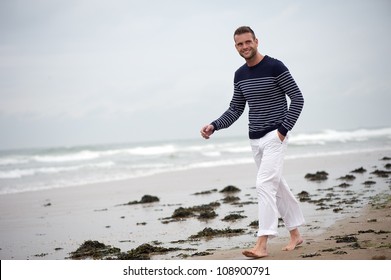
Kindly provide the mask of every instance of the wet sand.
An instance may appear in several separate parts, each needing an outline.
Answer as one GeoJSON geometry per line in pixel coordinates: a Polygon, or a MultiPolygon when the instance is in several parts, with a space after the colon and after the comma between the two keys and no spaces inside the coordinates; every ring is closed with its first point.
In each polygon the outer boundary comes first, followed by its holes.
{"type": "MultiPolygon", "coordinates": [[[[179,259],[245,259],[241,251],[252,246],[255,241],[256,226],[250,225],[258,219],[254,185],[255,167],[251,164],[195,169],[162,174],[122,181],[43,191],[4,195],[0,196],[0,260],[50,259],[70,259],[79,248],[88,241],[92,244],[101,244],[112,249],[107,255],[84,255],[80,258],[108,259],[126,258],[179,259]],[[240,191],[232,192],[220,192],[228,186],[235,186],[240,191]],[[150,202],[144,199],[146,194],[156,198],[150,202]]],[[[300,200],[307,223],[301,230],[305,241],[303,245],[291,252],[280,252],[288,239],[288,234],[282,223],[279,229],[280,236],[270,241],[268,259],[391,259],[390,176],[387,164],[391,163],[391,150],[370,153],[362,153],[286,160],[284,174],[293,192],[300,200]],[[313,182],[305,178],[305,174],[325,171],[329,174],[327,180],[313,182]],[[366,172],[352,172],[362,167],[366,172]],[[377,170],[385,173],[372,173],[377,170]]]]}
{"type": "MultiPolygon", "coordinates": [[[[269,256],[262,259],[275,260],[304,260],[308,259],[321,260],[391,260],[391,196],[385,196],[375,198],[372,203],[363,209],[349,215],[345,218],[336,222],[323,233],[319,235],[310,235],[306,236],[303,244],[292,251],[287,252],[281,250],[289,240],[288,238],[282,238],[276,241],[271,241],[269,245],[269,256]]],[[[212,256],[196,257],[192,259],[213,259],[218,260],[222,259],[233,260],[233,259],[242,260],[249,259],[242,255],[242,249],[234,249],[215,252],[212,256]]]]}

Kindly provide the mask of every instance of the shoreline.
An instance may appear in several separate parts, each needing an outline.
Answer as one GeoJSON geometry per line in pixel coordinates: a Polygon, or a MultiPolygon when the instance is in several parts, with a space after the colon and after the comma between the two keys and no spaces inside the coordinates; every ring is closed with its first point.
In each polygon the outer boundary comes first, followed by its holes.
{"type": "MultiPolygon", "coordinates": [[[[65,259],[87,240],[95,240],[126,252],[146,243],[164,247],[179,247],[178,251],[167,254],[152,255],[152,259],[193,259],[196,254],[209,254],[204,258],[232,258],[227,255],[234,248],[246,248],[253,245],[255,229],[248,225],[256,219],[256,204],[254,184],[256,170],[254,163],[241,165],[194,169],[170,173],[165,173],[115,182],[23,193],[0,195],[0,259],[65,259]],[[179,219],[170,218],[176,209],[208,204],[218,202],[219,206],[214,209],[217,216],[211,219],[202,220],[195,216],[179,219]],[[243,233],[236,236],[205,239],[189,240],[190,236],[208,227],[214,229],[244,229],[243,233]],[[127,202],[138,201],[146,194],[157,196],[160,201],[151,203],[128,205],[127,202]],[[233,194],[224,194],[219,191],[229,185],[237,186],[241,191],[233,194]],[[227,222],[222,218],[232,214],[239,214],[244,218],[227,222]],[[237,202],[228,202],[224,200],[228,195],[236,198],[237,202]],[[209,193],[195,195],[199,192],[209,193]]],[[[390,194],[390,180],[370,174],[375,168],[382,169],[386,162],[379,160],[385,156],[391,156],[389,149],[373,153],[366,152],[350,155],[337,156],[333,155],[316,158],[307,158],[285,161],[284,175],[296,196],[303,191],[307,191],[311,200],[301,203],[308,224],[302,231],[306,244],[301,248],[311,248],[314,236],[328,234],[328,228],[346,217],[360,214],[371,199],[379,193],[390,194]],[[346,188],[338,187],[343,182],[338,178],[363,165],[368,170],[363,174],[357,174],[355,180],[346,188]],[[330,174],[328,180],[321,182],[310,182],[304,178],[305,173],[326,170],[330,174]],[[330,198],[322,208],[311,202],[321,198],[330,198]],[[375,182],[375,186],[365,187],[363,182],[370,179],[375,182]]],[[[270,242],[270,249],[280,248],[279,243],[287,240],[287,231],[281,226],[281,235],[270,242]]],[[[277,252],[271,251],[271,257],[282,258],[277,252]]],[[[296,257],[299,249],[292,252],[296,257]]],[[[342,256],[332,255],[336,260],[342,256]]],[[[390,255],[385,255],[387,259],[391,259],[390,255]]],[[[241,254],[233,258],[241,258],[241,254]]]]}

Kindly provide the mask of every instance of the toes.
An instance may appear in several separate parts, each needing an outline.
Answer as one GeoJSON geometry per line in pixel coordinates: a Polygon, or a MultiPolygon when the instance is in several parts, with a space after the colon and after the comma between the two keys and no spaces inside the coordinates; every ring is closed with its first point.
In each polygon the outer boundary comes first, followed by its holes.
{"type": "Polygon", "coordinates": [[[304,240],[301,239],[299,240],[295,243],[293,244],[289,244],[281,250],[286,251],[290,251],[294,250],[294,249],[302,244],[304,240]]]}
{"type": "Polygon", "coordinates": [[[243,251],[242,254],[247,257],[252,258],[259,258],[266,257],[267,255],[267,253],[263,254],[259,254],[255,253],[252,251],[251,251],[245,250],[247,251],[243,251]]]}

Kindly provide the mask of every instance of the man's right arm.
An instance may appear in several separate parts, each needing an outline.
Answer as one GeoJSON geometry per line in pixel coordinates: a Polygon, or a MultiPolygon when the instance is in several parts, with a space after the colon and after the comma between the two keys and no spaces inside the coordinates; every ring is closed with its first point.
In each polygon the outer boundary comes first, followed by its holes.
{"type": "Polygon", "coordinates": [[[234,94],[229,107],[219,118],[211,123],[215,130],[219,130],[222,129],[227,128],[233,124],[242,114],[245,108],[246,104],[246,100],[245,100],[243,95],[239,88],[238,88],[235,83],[234,90],[234,94]]]}

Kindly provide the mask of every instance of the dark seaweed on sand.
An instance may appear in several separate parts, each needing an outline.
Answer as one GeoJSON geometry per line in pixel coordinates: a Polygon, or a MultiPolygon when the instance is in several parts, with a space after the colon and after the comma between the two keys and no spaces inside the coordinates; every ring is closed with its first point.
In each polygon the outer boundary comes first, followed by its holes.
{"type": "Polygon", "coordinates": [[[371,180],[368,180],[362,183],[364,184],[362,185],[369,186],[376,184],[376,182],[371,180]]]}
{"type": "Polygon", "coordinates": [[[83,243],[76,251],[70,253],[70,258],[77,260],[83,259],[108,260],[148,260],[152,254],[163,254],[172,251],[180,250],[180,248],[166,248],[157,246],[153,246],[149,244],[143,244],[134,249],[127,252],[123,252],[118,248],[106,245],[100,242],[88,240],[83,243]]]}
{"type": "Polygon", "coordinates": [[[357,173],[361,174],[367,172],[367,170],[362,167],[358,168],[354,170],[353,170],[349,173],[357,173]]]}
{"type": "Polygon", "coordinates": [[[158,197],[150,195],[144,195],[141,199],[140,201],[131,201],[127,203],[121,205],[127,205],[144,204],[149,203],[158,202],[160,201],[158,197]]]}
{"type": "Polygon", "coordinates": [[[213,193],[218,191],[217,189],[213,189],[211,190],[210,190],[199,192],[194,193],[193,195],[205,195],[213,193]]]}
{"type": "Polygon", "coordinates": [[[175,219],[179,219],[192,217],[196,216],[196,213],[203,213],[203,217],[205,218],[207,214],[204,213],[209,213],[209,216],[213,211],[214,213],[214,209],[220,206],[220,202],[210,202],[212,203],[185,208],[184,207],[180,207],[174,210],[174,212],[171,217],[171,218],[175,219]]]}
{"type": "Polygon", "coordinates": [[[340,183],[342,184],[338,185],[338,187],[343,188],[347,188],[351,186],[350,184],[346,183],[340,183]]]}
{"type": "Polygon", "coordinates": [[[356,179],[357,178],[353,175],[347,174],[349,175],[342,176],[338,178],[338,180],[342,180],[351,181],[356,179]]]}
{"type": "Polygon", "coordinates": [[[231,193],[238,192],[242,191],[238,188],[232,185],[228,185],[230,186],[227,186],[219,192],[222,193],[231,193]]]}
{"type": "Polygon", "coordinates": [[[180,207],[176,209],[175,209],[173,214],[172,214],[171,218],[178,219],[186,218],[194,216],[194,211],[189,208],[180,207]]]}
{"type": "Polygon", "coordinates": [[[227,196],[221,200],[225,203],[233,203],[238,201],[241,199],[238,197],[229,195],[227,196]]]}
{"type": "Polygon", "coordinates": [[[208,204],[198,205],[200,206],[194,206],[189,209],[191,209],[196,212],[199,212],[209,210],[213,210],[215,208],[219,207],[221,204],[218,202],[212,202],[208,204]]]}
{"type": "Polygon", "coordinates": [[[342,236],[333,236],[333,237],[336,241],[336,243],[353,243],[358,241],[357,237],[356,237],[352,235],[346,235],[342,236]]]}
{"type": "Polygon", "coordinates": [[[323,181],[328,179],[328,173],[324,171],[316,171],[318,172],[311,174],[313,173],[308,173],[305,175],[305,179],[312,181],[323,181]]]}
{"type": "Polygon", "coordinates": [[[202,219],[200,220],[207,219],[212,219],[218,216],[214,210],[206,210],[208,211],[203,211],[199,213],[198,219],[202,219]]]}
{"type": "Polygon", "coordinates": [[[97,241],[93,241],[89,240],[83,243],[76,251],[70,253],[70,258],[73,259],[106,259],[115,256],[120,253],[120,249],[110,246],[104,244],[97,241]]]}
{"type": "Polygon", "coordinates": [[[249,224],[250,227],[257,228],[259,225],[259,221],[257,220],[253,221],[249,224]]]}
{"type": "Polygon", "coordinates": [[[136,248],[129,251],[125,253],[123,252],[119,254],[118,253],[117,259],[120,260],[149,260],[152,254],[164,254],[168,252],[180,250],[179,248],[166,248],[158,246],[153,246],[149,244],[146,243],[141,245],[136,248]]]}
{"type": "Polygon", "coordinates": [[[391,173],[391,171],[379,170],[378,169],[374,171],[369,174],[373,174],[381,178],[388,178],[391,173]]]}
{"type": "Polygon", "coordinates": [[[211,254],[213,253],[209,252],[203,251],[205,252],[198,252],[191,255],[191,257],[200,256],[204,256],[213,255],[211,254]]]}
{"type": "Polygon", "coordinates": [[[239,219],[247,218],[247,216],[245,216],[238,214],[230,214],[226,216],[221,220],[224,221],[235,221],[239,219]]]}
{"type": "Polygon", "coordinates": [[[316,252],[313,253],[303,254],[300,255],[300,257],[305,258],[313,258],[311,257],[321,256],[321,254],[316,252]]]}
{"type": "Polygon", "coordinates": [[[301,202],[310,201],[311,199],[309,193],[306,191],[301,191],[303,192],[298,193],[298,197],[300,201],[301,202]]]}
{"type": "Polygon", "coordinates": [[[222,230],[218,229],[213,229],[209,227],[206,227],[201,231],[196,234],[189,237],[189,239],[208,238],[219,236],[234,235],[241,234],[246,231],[243,229],[235,229],[227,228],[222,230]]]}

